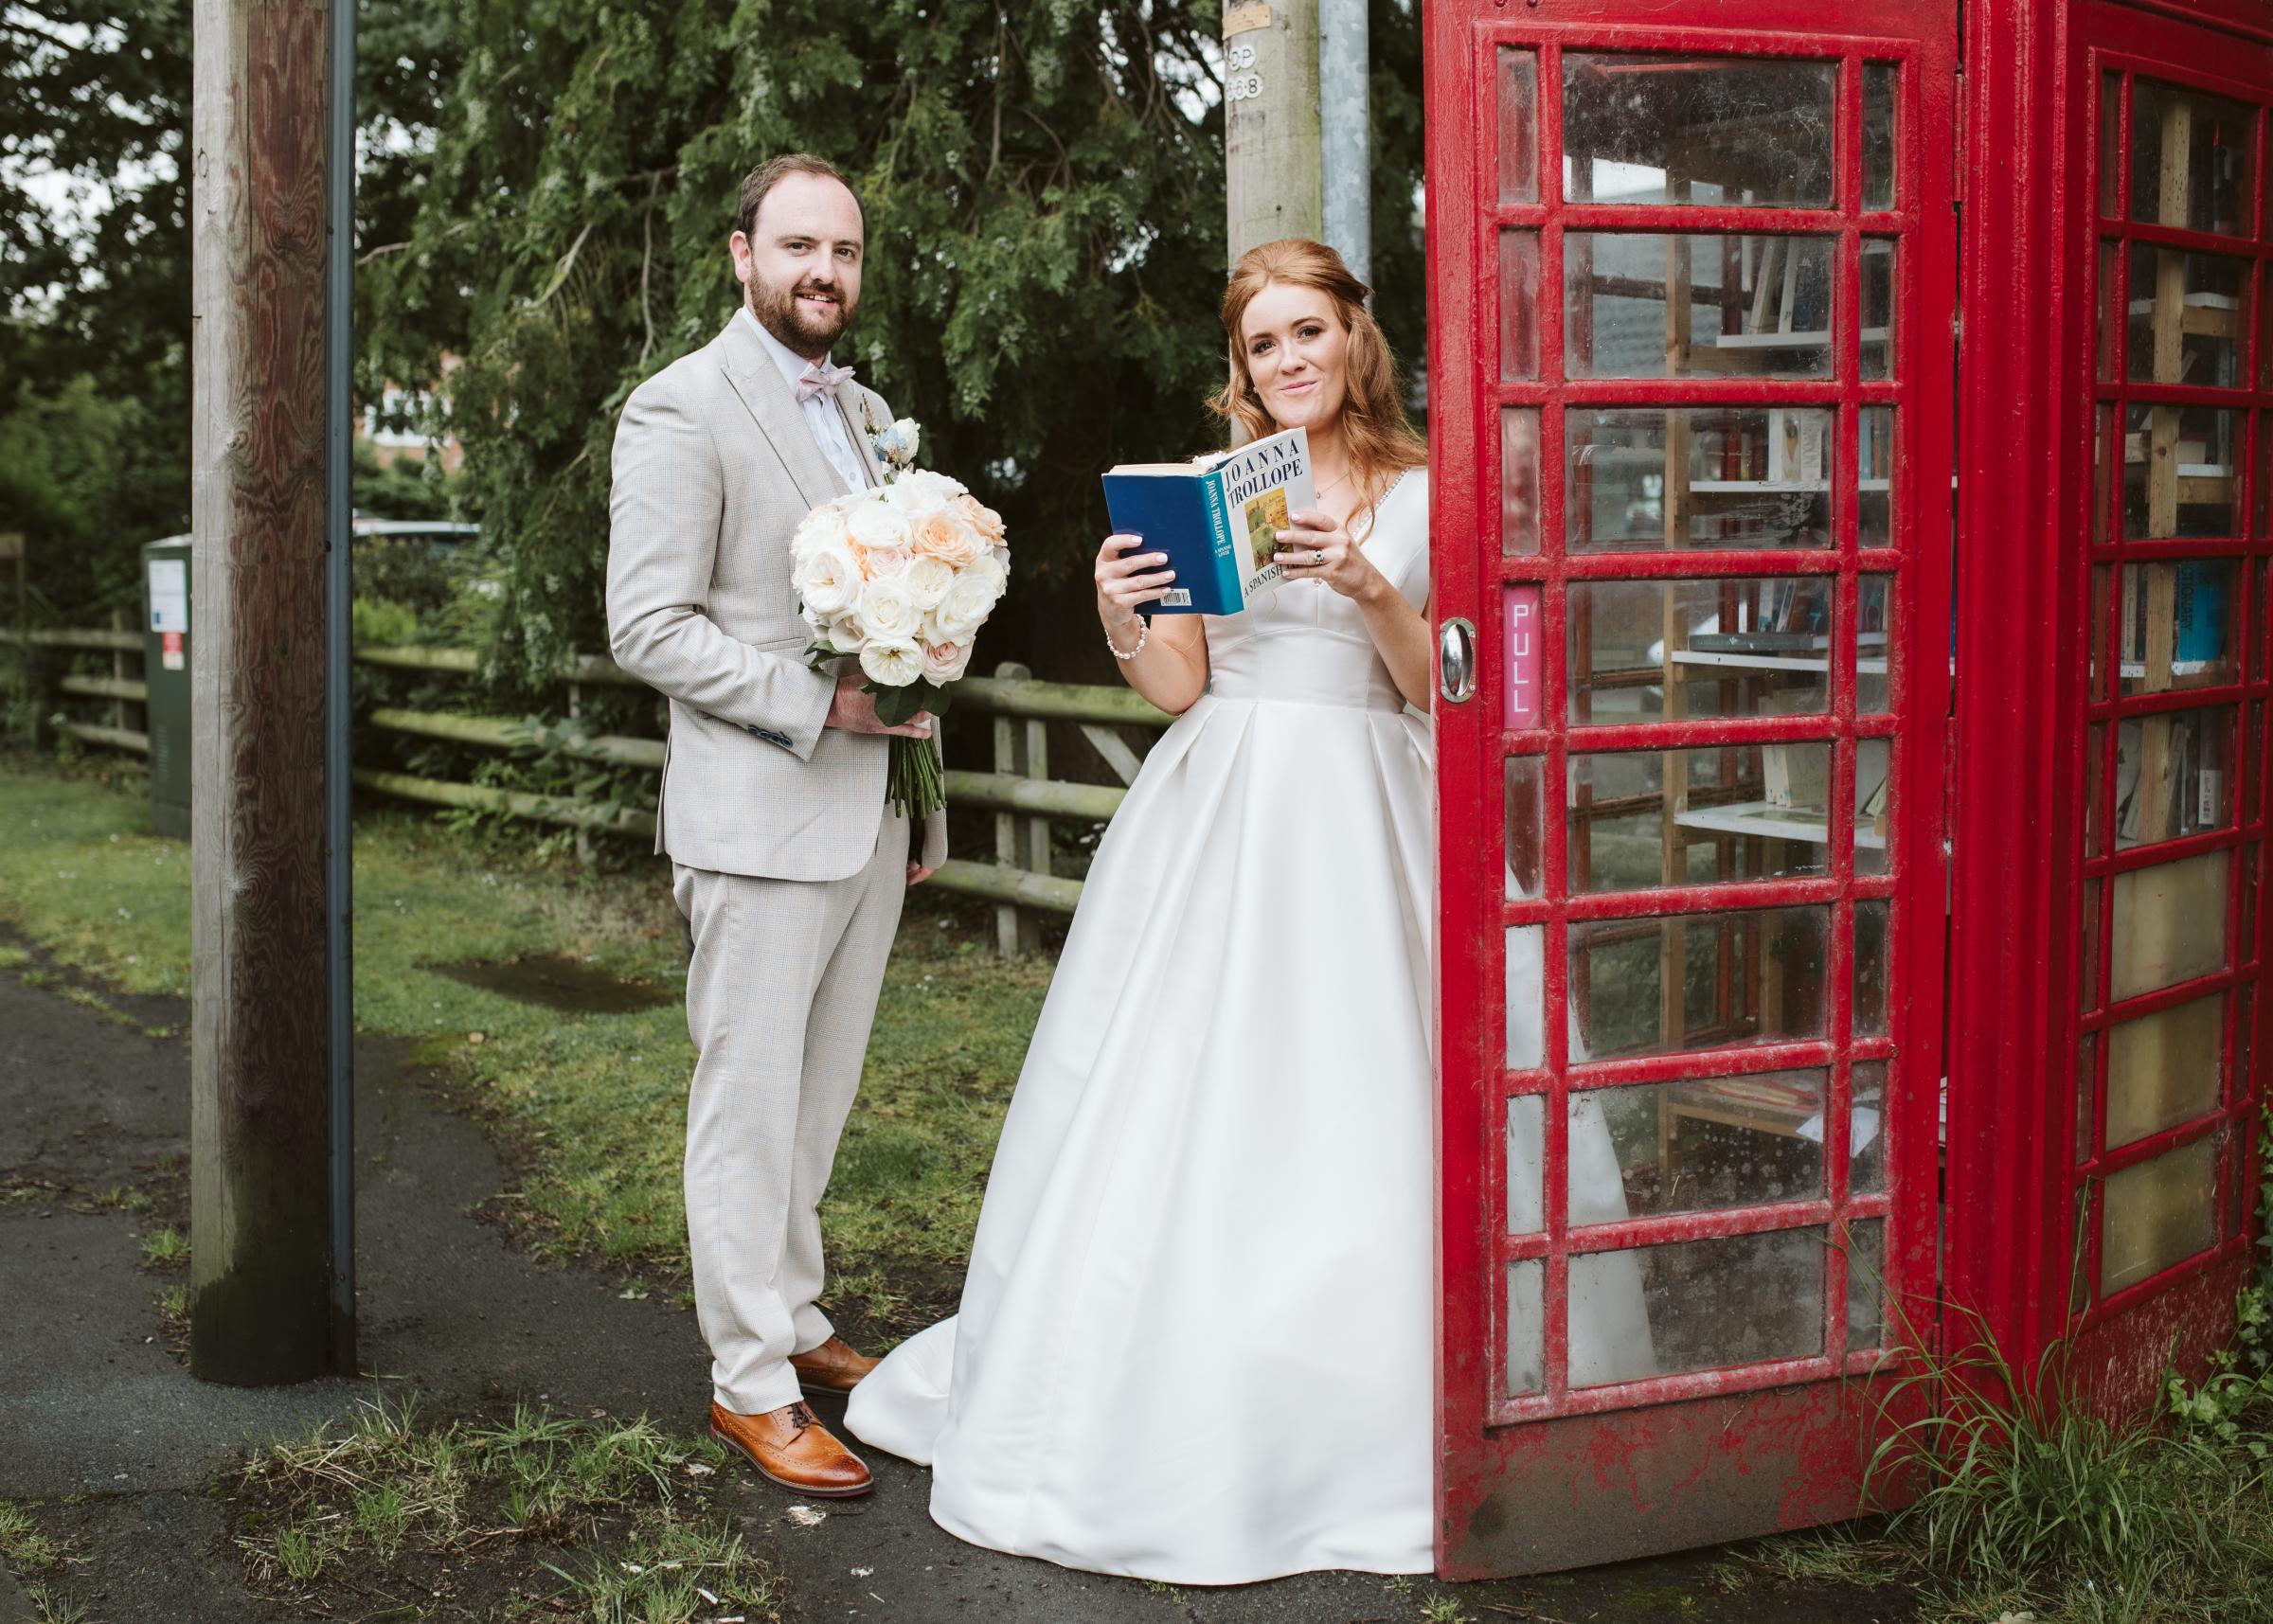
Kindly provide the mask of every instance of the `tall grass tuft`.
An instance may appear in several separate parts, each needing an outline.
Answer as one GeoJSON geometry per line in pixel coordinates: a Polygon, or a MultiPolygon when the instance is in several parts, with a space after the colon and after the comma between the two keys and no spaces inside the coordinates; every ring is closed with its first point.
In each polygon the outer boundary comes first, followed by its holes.
{"type": "Polygon", "coordinates": [[[2227,1367],[2197,1387],[2172,1377],[2170,1416],[2116,1421],[2096,1411],[2064,1340],[2050,1346],[2031,1372],[2013,1366],[1977,1319],[1975,1342],[1963,1354],[1927,1362],[1890,1389],[1886,1402],[1899,1412],[1907,1398],[1925,1413],[1891,1431],[1871,1460],[1870,1482],[1882,1492],[1900,1483],[1916,1492],[1888,1526],[1924,1584],[1929,1619],[1996,1619],[2005,1612],[2089,1624],[2265,1624],[2273,1619],[2273,1379],[2227,1367]]]}

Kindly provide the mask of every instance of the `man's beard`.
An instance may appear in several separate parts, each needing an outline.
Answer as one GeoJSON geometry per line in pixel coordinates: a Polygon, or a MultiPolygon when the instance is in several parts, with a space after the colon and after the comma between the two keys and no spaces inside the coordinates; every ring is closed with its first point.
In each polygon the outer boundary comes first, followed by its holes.
{"type": "Polygon", "coordinates": [[[749,283],[748,303],[756,318],[774,337],[797,353],[816,358],[826,354],[850,323],[850,310],[842,301],[842,293],[803,284],[785,293],[755,282],[749,283]],[[797,305],[797,294],[809,292],[816,296],[837,299],[831,315],[825,318],[811,313],[797,305]]]}

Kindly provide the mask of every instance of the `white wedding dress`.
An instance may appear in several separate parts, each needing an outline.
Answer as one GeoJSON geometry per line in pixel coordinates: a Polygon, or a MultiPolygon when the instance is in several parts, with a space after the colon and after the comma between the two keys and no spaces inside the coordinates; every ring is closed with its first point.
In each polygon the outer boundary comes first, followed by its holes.
{"type": "MultiPolygon", "coordinates": [[[[1240,616],[1207,619],[1210,688],[1156,743],[1101,844],[1006,1118],[958,1313],[897,1347],[850,1397],[847,1423],[860,1440],[933,1468],[932,1516],[963,1540],[1082,1569],[1184,1583],[1237,1583],[1318,1568],[1422,1573],[1433,1567],[1433,794],[1430,723],[1405,708],[1351,601],[1317,582],[1291,581],[1240,616]]],[[[1426,476],[1414,472],[1384,497],[1365,544],[1369,558],[1418,609],[1430,590],[1426,476]]]]}

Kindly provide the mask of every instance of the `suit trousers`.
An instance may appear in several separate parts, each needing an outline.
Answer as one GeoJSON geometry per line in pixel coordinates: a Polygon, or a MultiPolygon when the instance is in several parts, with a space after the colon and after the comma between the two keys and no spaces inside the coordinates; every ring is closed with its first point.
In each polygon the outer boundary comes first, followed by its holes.
{"type": "Polygon", "coordinates": [[[833,1330],[814,1302],[825,1277],[818,1209],[858,1084],[888,955],[904,900],[909,830],[905,818],[887,809],[870,863],[850,878],[823,883],[758,878],[673,866],[673,895],[694,945],[687,989],[689,1030],[699,1054],[690,1090],[684,1175],[686,1210],[700,1329],[713,1356],[714,1398],[731,1413],[759,1414],[798,1401],[800,1385],[786,1359],[825,1343],[833,1330]]]}

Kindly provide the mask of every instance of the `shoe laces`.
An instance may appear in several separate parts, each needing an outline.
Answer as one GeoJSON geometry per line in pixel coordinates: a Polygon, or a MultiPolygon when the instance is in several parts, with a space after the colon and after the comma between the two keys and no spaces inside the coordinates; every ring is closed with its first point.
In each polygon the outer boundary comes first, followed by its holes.
{"type": "Polygon", "coordinates": [[[804,1402],[798,1401],[788,1407],[788,1419],[792,1425],[800,1433],[808,1428],[816,1424],[816,1419],[804,1402]]]}

